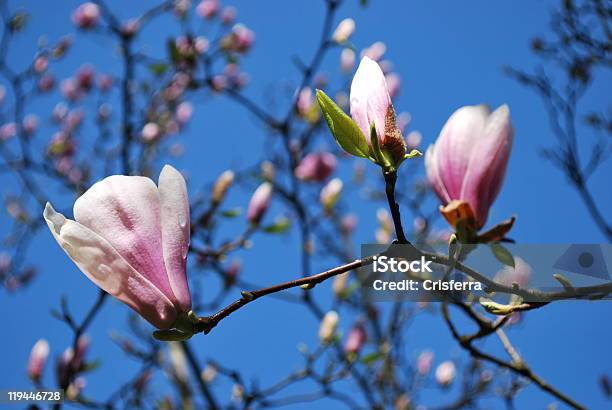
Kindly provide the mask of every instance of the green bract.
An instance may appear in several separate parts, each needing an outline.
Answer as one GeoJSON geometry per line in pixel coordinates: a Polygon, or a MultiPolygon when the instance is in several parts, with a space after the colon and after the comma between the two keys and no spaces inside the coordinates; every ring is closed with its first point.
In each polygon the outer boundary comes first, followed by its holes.
{"type": "Polygon", "coordinates": [[[336,141],[341,148],[347,152],[353,155],[374,160],[371,155],[370,149],[362,132],[349,116],[345,114],[343,110],[330,98],[322,90],[316,90],[316,96],[324,117],[336,141]]]}

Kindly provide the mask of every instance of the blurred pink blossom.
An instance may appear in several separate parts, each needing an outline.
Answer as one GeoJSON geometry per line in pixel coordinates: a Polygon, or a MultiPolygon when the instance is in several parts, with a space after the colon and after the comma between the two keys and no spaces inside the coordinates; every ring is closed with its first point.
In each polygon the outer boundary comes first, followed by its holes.
{"type": "Polygon", "coordinates": [[[30,354],[27,368],[30,379],[36,382],[40,381],[49,353],[49,346],[48,342],[44,339],[39,339],[34,345],[32,349],[30,354]]]}
{"type": "Polygon", "coordinates": [[[176,109],[176,119],[179,124],[185,124],[190,121],[193,113],[193,106],[189,101],[184,101],[179,104],[176,109]]]}
{"type": "Polygon", "coordinates": [[[355,63],[356,56],[355,51],[349,48],[344,48],[341,52],[340,59],[340,63],[341,69],[344,73],[348,73],[353,70],[355,63]]]}
{"type": "Polygon", "coordinates": [[[431,350],[423,350],[419,355],[416,362],[417,368],[418,373],[423,376],[429,373],[433,364],[434,354],[431,350]]]}
{"type": "Polygon", "coordinates": [[[441,386],[446,387],[450,385],[453,381],[456,375],[456,369],[454,363],[449,360],[441,363],[436,369],[435,376],[436,380],[441,386]]]}
{"type": "Polygon", "coordinates": [[[14,122],[10,122],[0,126],[0,139],[1,141],[5,141],[16,136],[17,132],[17,127],[15,123],[14,122]]]}
{"type": "Polygon", "coordinates": [[[337,159],[332,153],[326,152],[313,152],[306,155],[295,169],[295,176],[299,179],[309,181],[321,182],[327,179],[334,171],[337,165],[337,159]]]}
{"type": "Polygon", "coordinates": [[[349,331],[344,347],[345,352],[351,354],[356,354],[360,352],[364,345],[367,339],[367,335],[366,330],[363,324],[357,324],[349,331]]]}
{"type": "Polygon", "coordinates": [[[257,188],[250,200],[247,212],[247,218],[250,223],[255,225],[259,224],[259,223],[267,210],[271,202],[272,197],[273,187],[269,182],[264,182],[257,188]]]}
{"type": "Polygon", "coordinates": [[[82,4],[75,9],[72,14],[72,20],[74,24],[78,27],[82,29],[90,29],[94,27],[98,24],[101,14],[100,9],[98,5],[92,2],[87,2],[82,4]]]}
{"type": "Polygon", "coordinates": [[[203,18],[209,19],[215,16],[219,9],[219,0],[202,0],[196,8],[196,12],[203,18]]]}

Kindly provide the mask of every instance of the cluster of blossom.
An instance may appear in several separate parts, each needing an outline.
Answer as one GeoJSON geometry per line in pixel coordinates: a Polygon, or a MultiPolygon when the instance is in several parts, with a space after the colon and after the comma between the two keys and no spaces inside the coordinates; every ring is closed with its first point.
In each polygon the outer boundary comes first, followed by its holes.
{"type": "MultiPolygon", "coordinates": [[[[82,336],[78,338],[76,345],[76,350],[71,347],[66,348],[57,361],[55,370],[58,385],[65,390],[66,397],[71,400],[75,400],[80,394],[86,383],[85,379],[83,375],[89,368],[90,363],[86,360],[87,353],[90,343],[88,336],[82,336]]],[[[50,352],[50,346],[46,339],[40,339],[32,347],[27,365],[27,374],[34,384],[40,386],[50,352]]]]}

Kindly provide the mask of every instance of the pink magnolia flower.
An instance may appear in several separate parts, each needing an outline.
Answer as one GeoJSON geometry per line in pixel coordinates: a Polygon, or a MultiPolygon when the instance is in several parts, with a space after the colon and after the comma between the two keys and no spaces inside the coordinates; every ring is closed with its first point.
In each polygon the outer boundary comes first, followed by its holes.
{"type": "Polygon", "coordinates": [[[386,44],[380,41],[374,43],[370,46],[362,51],[361,57],[368,57],[375,61],[379,61],[384,55],[386,51],[386,44]]]}
{"type": "Polygon", "coordinates": [[[389,92],[391,98],[395,98],[398,94],[400,90],[401,86],[401,80],[400,76],[396,73],[393,73],[393,72],[386,75],[386,79],[389,92]]]}
{"type": "Polygon", "coordinates": [[[17,127],[15,123],[14,122],[10,122],[0,126],[0,141],[4,141],[9,139],[15,137],[17,133],[17,127]]]}
{"type": "Polygon", "coordinates": [[[41,92],[45,92],[50,91],[53,87],[55,83],[55,78],[50,74],[43,74],[40,78],[38,82],[38,88],[41,92]]]}
{"type": "Polygon", "coordinates": [[[236,24],[232,29],[232,49],[238,52],[244,52],[248,51],[251,47],[255,40],[255,36],[254,32],[242,24],[236,24]]]}
{"type": "Polygon", "coordinates": [[[346,353],[351,353],[356,354],[361,350],[365,343],[367,339],[367,334],[365,328],[362,324],[356,324],[350,331],[347,337],[345,344],[344,349],[346,353]]]}
{"type": "Polygon", "coordinates": [[[370,136],[370,128],[373,123],[376,130],[379,145],[382,151],[388,152],[393,162],[397,164],[403,160],[406,153],[406,144],[396,124],[395,111],[393,107],[386,79],[379,65],[367,56],[362,59],[351,84],[350,97],[350,112],[353,119],[362,132],[369,144],[371,143],[370,136]]]}
{"type": "Polygon", "coordinates": [[[336,331],[339,321],[339,316],[337,312],[333,310],[326,312],[320,323],[319,332],[319,338],[322,343],[328,343],[332,341],[336,333],[336,331]]]}
{"type": "Polygon", "coordinates": [[[127,20],[125,23],[124,22],[121,29],[122,33],[126,36],[133,36],[139,31],[140,27],[140,21],[135,18],[127,20]]]}
{"type": "Polygon", "coordinates": [[[191,311],[191,297],[186,276],[186,259],[190,238],[189,206],[185,180],[177,170],[167,164],[160,174],[158,187],[149,178],[137,176],[110,176],[95,184],[74,203],[75,220],[71,220],[56,212],[48,202],[45,208],[44,217],[54,237],[67,254],[85,275],[99,287],[128,305],[156,327],[160,329],[170,329],[180,313],[191,311]]]}
{"type": "Polygon", "coordinates": [[[354,68],[356,56],[355,55],[355,51],[349,48],[344,48],[341,53],[340,58],[340,63],[341,69],[344,73],[348,73],[354,68]]]}
{"type": "Polygon", "coordinates": [[[43,55],[41,55],[36,58],[33,65],[34,69],[37,73],[41,73],[45,71],[48,67],[49,63],[49,61],[47,57],[43,55]]]}
{"type": "Polygon", "coordinates": [[[39,122],[38,116],[34,114],[29,114],[24,117],[22,125],[22,128],[24,132],[27,136],[31,136],[35,134],[38,128],[39,122]]]}
{"type": "Polygon", "coordinates": [[[255,225],[259,223],[269,206],[271,201],[273,189],[272,185],[268,182],[264,182],[258,187],[251,198],[248,208],[247,213],[247,218],[249,222],[255,225]]]}
{"type": "Polygon", "coordinates": [[[321,182],[328,178],[334,171],[337,165],[336,156],[328,152],[318,152],[316,153],[310,153],[303,158],[295,170],[295,174],[298,179],[309,181],[321,182]]]}
{"type": "Polygon", "coordinates": [[[357,214],[351,213],[342,217],[340,224],[341,229],[344,234],[349,235],[353,233],[353,232],[356,228],[358,223],[358,219],[356,215],[357,214]]]}
{"type": "MultiPolygon", "coordinates": [[[[501,189],[513,141],[513,132],[508,105],[503,105],[493,112],[483,105],[462,107],[453,113],[444,126],[435,144],[428,148],[425,159],[425,163],[428,179],[443,205],[456,209],[460,203],[467,203],[470,209],[467,213],[467,218],[473,220],[476,229],[480,229],[486,222],[489,210],[501,189]]],[[[457,222],[456,217],[445,211],[451,211],[447,208],[441,210],[451,225],[455,226],[457,222]]]]}
{"type": "Polygon", "coordinates": [[[74,24],[78,27],[82,29],[89,29],[94,27],[98,24],[101,13],[98,5],[94,3],[90,2],[86,2],[77,7],[72,14],[72,20],[74,24]]]}
{"type": "Polygon", "coordinates": [[[420,353],[417,359],[417,371],[420,375],[424,375],[428,374],[431,369],[434,357],[434,353],[430,350],[425,350],[420,353]]]}
{"type": "Polygon", "coordinates": [[[456,369],[454,363],[449,360],[441,363],[436,369],[435,376],[436,380],[441,386],[446,387],[452,383],[456,375],[456,369]]]}
{"type": "Polygon", "coordinates": [[[185,124],[190,121],[193,113],[193,106],[190,102],[186,101],[179,104],[176,109],[175,115],[177,120],[179,124],[185,124]]]}
{"type": "Polygon", "coordinates": [[[219,9],[219,0],[202,0],[196,8],[196,12],[203,18],[209,19],[216,15],[219,9]]]}
{"type": "Polygon", "coordinates": [[[233,6],[226,6],[222,11],[221,15],[221,19],[223,24],[230,24],[234,22],[236,18],[237,14],[237,9],[233,6]]]}
{"type": "Polygon", "coordinates": [[[149,122],[143,127],[142,132],[141,134],[144,141],[149,142],[156,140],[159,136],[160,136],[161,132],[159,125],[155,123],[151,122],[149,122]]]}
{"type": "Polygon", "coordinates": [[[30,379],[37,381],[41,378],[49,353],[49,346],[48,342],[44,339],[39,339],[34,345],[31,351],[29,358],[27,369],[30,379]]]}

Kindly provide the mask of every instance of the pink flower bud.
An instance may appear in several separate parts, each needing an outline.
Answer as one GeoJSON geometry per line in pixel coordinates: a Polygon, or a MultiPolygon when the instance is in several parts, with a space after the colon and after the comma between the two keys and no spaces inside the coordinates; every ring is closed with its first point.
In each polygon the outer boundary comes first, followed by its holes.
{"type": "Polygon", "coordinates": [[[351,213],[344,216],[341,220],[340,224],[342,231],[345,235],[349,235],[353,233],[353,232],[357,226],[358,222],[357,216],[355,214],[351,213]]]}
{"type": "Polygon", "coordinates": [[[144,141],[149,142],[155,141],[161,134],[161,131],[159,125],[155,123],[151,122],[149,122],[143,127],[142,132],[141,134],[144,141]]]}
{"type": "Polygon", "coordinates": [[[191,119],[193,111],[193,105],[189,102],[186,101],[181,103],[177,106],[175,115],[177,120],[179,124],[186,124],[191,119]]]}
{"type": "Polygon", "coordinates": [[[186,276],[186,260],[190,237],[189,205],[185,180],[177,170],[166,164],[160,175],[158,187],[148,178],[137,176],[110,176],[92,186],[74,204],[75,220],[70,220],[55,211],[48,202],[43,215],[51,232],[59,244],[86,276],[102,289],[128,305],[157,328],[166,330],[172,326],[178,315],[191,310],[191,297],[186,276]]]}
{"type": "Polygon", "coordinates": [[[194,43],[194,48],[197,54],[203,54],[208,51],[209,47],[209,40],[204,37],[200,36],[199,36],[195,38],[194,43]]]}
{"type": "Polygon", "coordinates": [[[45,74],[40,77],[40,78],[38,82],[38,89],[42,92],[47,92],[51,90],[55,84],[55,80],[53,76],[50,74],[45,74]]]}
{"type": "Polygon", "coordinates": [[[515,266],[514,268],[510,266],[504,266],[495,276],[494,280],[502,285],[510,287],[515,283],[522,289],[526,289],[529,285],[532,274],[532,268],[523,258],[516,256],[514,258],[515,266]]]}
{"type": "Polygon", "coordinates": [[[436,380],[442,387],[446,387],[450,385],[453,381],[456,375],[456,369],[454,363],[451,361],[445,361],[439,365],[436,370],[435,375],[436,380]]]}
{"type": "Polygon", "coordinates": [[[327,179],[335,170],[337,163],[336,156],[328,152],[320,152],[318,153],[310,153],[303,158],[295,170],[295,176],[299,179],[309,181],[321,182],[327,179]]]}
{"type": "Polygon", "coordinates": [[[320,193],[320,201],[326,211],[330,211],[334,206],[338,200],[343,187],[343,182],[338,178],[334,178],[325,185],[322,189],[320,193]]]}
{"type": "Polygon", "coordinates": [[[71,101],[75,101],[81,97],[81,94],[78,85],[77,81],[73,78],[67,78],[61,82],[60,86],[61,92],[65,98],[71,101]]]}
{"type": "Polygon", "coordinates": [[[332,37],[334,41],[341,44],[347,42],[353,33],[355,29],[355,23],[353,19],[349,18],[346,18],[340,22],[334,32],[332,37]]]}
{"type": "Polygon", "coordinates": [[[381,150],[387,152],[395,165],[403,161],[406,151],[405,142],[396,124],[395,113],[384,74],[377,63],[368,57],[364,57],[361,62],[353,79],[350,92],[350,112],[353,119],[361,130],[368,143],[371,144],[370,133],[370,128],[373,123],[376,130],[379,145],[381,150]]]}
{"type": "Polygon", "coordinates": [[[376,42],[369,47],[363,50],[361,54],[361,58],[367,57],[375,61],[379,61],[382,58],[386,51],[386,47],[385,43],[378,41],[380,42],[376,42]]]}
{"type": "Polygon", "coordinates": [[[349,48],[344,48],[341,53],[340,58],[340,62],[341,70],[345,73],[351,72],[354,67],[356,57],[355,55],[355,51],[349,48]]]}
{"type": "Polygon", "coordinates": [[[391,98],[395,98],[398,94],[400,90],[401,86],[401,80],[400,76],[396,73],[390,73],[385,76],[389,93],[391,98]]]}
{"type": "Polygon", "coordinates": [[[480,229],[486,222],[489,210],[502,186],[512,145],[513,133],[508,105],[503,105],[492,113],[485,105],[461,107],[448,119],[435,144],[428,148],[425,158],[425,165],[429,181],[444,207],[452,201],[462,201],[468,204],[475,220],[475,228],[480,229]]]}
{"type": "Polygon", "coordinates": [[[175,0],[174,3],[174,7],[173,11],[176,16],[180,18],[182,18],[186,15],[188,11],[191,6],[191,0],[175,0]]]}
{"type": "Polygon", "coordinates": [[[248,51],[251,47],[255,40],[255,35],[253,31],[252,31],[242,24],[236,24],[232,30],[232,49],[238,52],[242,53],[248,51]]]}
{"type": "Polygon", "coordinates": [[[16,136],[17,132],[17,127],[15,123],[14,122],[10,122],[5,124],[0,127],[0,141],[5,141],[16,136]]]}
{"type": "Polygon", "coordinates": [[[85,91],[89,91],[93,85],[95,73],[93,68],[90,64],[85,64],[79,68],[76,74],[76,79],[78,88],[85,91]]]}
{"type": "Polygon", "coordinates": [[[45,71],[47,69],[49,62],[48,58],[45,56],[38,56],[35,60],[33,65],[34,69],[37,73],[41,73],[45,71]]]}
{"type": "Polygon", "coordinates": [[[39,339],[34,345],[32,349],[30,354],[27,368],[28,374],[31,380],[35,381],[39,381],[42,375],[49,353],[49,346],[48,342],[44,339],[39,339]]]}
{"type": "Polygon", "coordinates": [[[228,6],[223,9],[221,15],[221,19],[223,24],[232,24],[235,20],[237,16],[237,12],[236,8],[232,6],[228,6]]]}
{"type": "Polygon", "coordinates": [[[203,18],[209,19],[215,16],[219,9],[219,0],[202,0],[196,8],[196,12],[203,18]]]}
{"type": "Polygon", "coordinates": [[[434,353],[430,350],[425,350],[420,353],[417,359],[417,372],[423,376],[428,374],[431,369],[434,357],[434,353]]]}
{"type": "Polygon", "coordinates": [[[365,343],[367,339],[367,334],[365,328],[362,324],[356,324],[350,331],[347,337],[344,348],[345,352],[351,354],[356,354],[360,352],[365,343]]]}
{"type": "Polygon", "coordinates": [[[299,92],[297,101],[296,106],[298,112],[302,117],[306,117],[310,113],[314,103],[314,99],[311,87],[305,87],[299,92]]]}
{"type": "Polygon", "coordinates": [[[77,7],[72,14],[72,20],[75,25],[79,28],[84,29],[90,29],[94,27],[98,24],[100,17],[100,10],[99,6],[94,3],[90,2],[86,2],[77,7]]]}
{"type": "Polygon", "coordinates": [[[258,224],[267,210],[270,204],[272,196],[273,186],[268,182],[264,182],[257,188],[252,197],[249,204],[247,212],[247,218],[250,223],[256,225],[258,224]]]}
{"type": "Polygon", "coordinates": [[[35,134],[38,128],[39,122],[38,116],[37,116],[33,114],[29,114],[24,117],[22,127],[23,131],[26,136],[31,136],[35,134]]]}
{"type": "Polygon", "coordinates": [[[122,33],[126,36],[133,36],[139,31],[140,27],[140,23],[138,19],[130,19],[124,23],[121,29],[122,33]]]}
{"type": "Polygon", "coordinates": [[[217,91],[221,91],[222,90],[226,87],[227,83],[226,77],[223,75],[215,75],[212,80],[212,86],[213,90],[217,91]]]}
{"type": "Polygon", "coordinates": [[[102,74],[98,76],[97,82],[98,86],[101,91],[105,92],[111,89],[113,85],[113,77],[110,75],[106,74],[102,74]]]}

